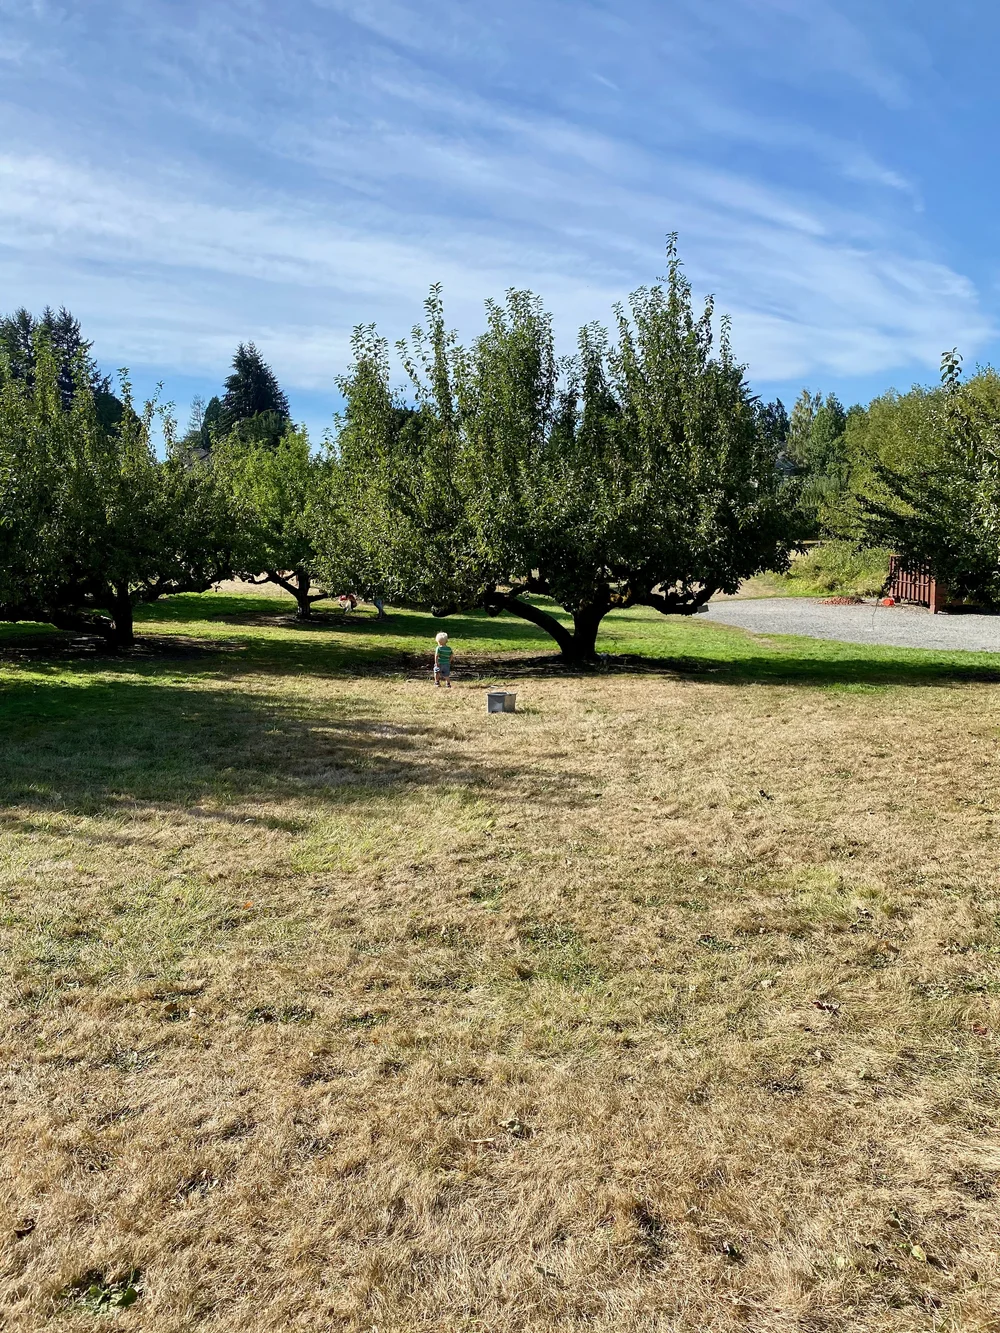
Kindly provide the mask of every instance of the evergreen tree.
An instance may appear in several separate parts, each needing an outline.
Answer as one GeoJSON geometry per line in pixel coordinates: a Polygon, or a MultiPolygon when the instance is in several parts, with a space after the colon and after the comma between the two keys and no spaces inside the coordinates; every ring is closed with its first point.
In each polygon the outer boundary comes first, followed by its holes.
{"type": "Polygon", "coordinates": [[[823,403],[821,393],[812,394],[808,389],[803,389],[792,408],[787,437],[787,455],[796,472],[807,471],[812,428],[815,417],[823,403]]]}
{"type": "Polygon", "coordinates": [[[34,341],[35,319],[26,308],[21,307],[12,314],[0,317],[0,349],[6,362],[7,372],[14,378],[32,385],[35,366],[35,352],[34,341]]]}
{"type": "Polygon", "coordinates": [[[770,403],[763,404],[761,409],[762,421],[770,438],[774,441],[778,449],[778,464],[781,471],[786,474],[793,473],[795,469],[788,459],[788,443],[791,426],[789,415],[780,397],[770,403]]]}
{"type": "Polygon", "coordinates": [[[850,469],[845,435],[848,415],[835,394],[823,395],[804,389],[794,405],[789,424],[785,453],[786,469],[802,479],[802,509],[808,520],[807,536],[827,535],[839,527],[839,514],[848,493],[850,469]]]}
{"type": "Polygon", "coordinates": [[[181,448],[188,457],[205,459],[211,452],[214,443],[221,435],[220,421],[221,413],[221,399],[217,396],[213,396],[206,405],[199,395],[193,399],[187,430],[180,441],[181,448]]]}
{"type": "Polygon", "coordinates": [[[811,472],[828,473],[837,469],[843,460],[843,438],[846,425],[847,415],[837,396],[830,393],[816,412],[812,422],[808,443],[807,466],[811,472]]]}
{"type": "Polygon", "coordinates": [[[78,380],[77,366],[84,371],[88,384],[95,393],[110,391],[110,379],[102,375],[91,353],[92,341],[84,339],[79,321],[64,306],[56,313],[49,307],[45,307],[39,323],[54,353],[59,370],[59,389],[65,406],[72,401],[78,380]]]}
{"type": "Polygon", "coordinates": [[[63,407],[68,409],[82,385],[92,394],[99,422],[104,429],[117,429],[122,421],[123,405],[111,390],[111,380],[101,372],[91,352],[92,342],[83,337],[79,321],[63,306],[56,312],[47,306],[38,319],[22,306],[11,315],[0,317],[0,378],[5,373],[33,388],[37,369],[38,348],[41,339],[55,362],[58,389],[63,407]]]}
{"type": "Polygon", "coordinates": [[[228,433],[241,424],[272,413],[271,424],[281,424],[272,443],[280,439],[290,419],[289,404],[273,372],[261,356],[255,345],[251,342],[239,345],[233,359],[233,369],[225,383],[226,392],[222,400],[219,424],[221,431],[228,433]]]}
{"type": "Polygon", "coordinates": [[[221,431],[222,401],[218,396],[213,396],[205,407],[200,424],[200,437],[201,447],[206,450],[210,450],[214,440],[221,431]]]}

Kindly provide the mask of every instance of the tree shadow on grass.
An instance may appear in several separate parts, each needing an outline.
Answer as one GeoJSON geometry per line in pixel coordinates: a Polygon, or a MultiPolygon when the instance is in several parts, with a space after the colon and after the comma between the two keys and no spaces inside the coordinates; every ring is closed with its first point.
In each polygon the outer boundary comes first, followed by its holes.
{"type": "Polygon", "coordinates": [[[220,685],[187,686],[150,676],[110,679],[97,675],[68,682],[54,674],[50,679],[13,680],[0,687],[0,805],[11,809],[89,813],[141,803],[190,808],[198,805],[206,818],[234,818],[224,809],[244,802],[295,797],[322,804],[343,805],[424,785],[488,791],[497,783],[496,767],[457,758],[436,721],[388,722],[377,717],[377,700],[357,697],[324,701],[322,713],[303,704],[262,698],[220,685]]]}
{"type": "MultiPolygon", "coordinates": [[[[938,654],[927,650],[882,648],[859,651],[853,645],[835,644],[814,654],[811,641],[803,640],[797,646],[783,644],[772,652],[732,656],[695,651],[669,655],[639,654],[606,655],[593,664],[568,664],[555,652],[539,654],[537,640],[514,652],[486,652],[462,648],[458,638],[453,678],[458,683],[481,683],[485,686],[506,681],[571,677],[660,676],[696,679],[731,685],[805,686],[827,688],[854,686],[921,686],[1000,682],[1000,657],[986,653],[938,654]]],[[[236,669],[283,674],[347,675],[362,680],[384,676],[431,680],[434,653],[406,651],[372,643],[367,652],[362,648],[336,649],[330,645],[297,642],[293,645],[271,640],[246,645],[238,660],[231,663],[236,669]]]]}
{"type": "MultiPolygon", "coordinates": [[[[992,654],[871,646],[787,636],[770,636],[768,649],[760,651],[759,637],[733,627],[649,619],[646,611],[615,611],[606,624],[610,636],[650,640],[648,653],[608,655],[593,667],[567,664],[556,654],[552,640],[534,625],[508,616],[493,617],[482,611],[457,613],[442,621],[419,611],[394,608],[386,623],[362,612],[347,616],[335,611],[311,624],[283,620],[298,631],[285,637],[241,641],[238,668],[272,672],[430,677],[434,631],[443,624],[456,644],[455,680],[529,679],[534,677],[627,674],[674,675],[705,678],[721,683],[835,687],[854,686],[937,685],[1000,681],[1000,658],[992,654]],[[679,653],[675,648],[678,634],[687,641],[679,653]],[[336,640],[325,636],[329,630],[338,631],[336,640]],[[497,647],[484,649],[483,640],[497,647]]],[[[205,618],[206,597],[170,598],[175,620],[205,618]]],[[[224,597],[220,622],[256,601],[273,610],[277,598],[224,597]]],[[[563,614],[546,600],[546,609],[563,614]]]]}
{"type": "Polygon", "coordinates": [[[555,676],[596,678],[621,676],[680,677],[727,685],[811,686],[825,688],[850,687],[924,686],[1000,682],[1000,659],[984,654],[967,654],[971,661],[936,658],[912,649],[912,660],[893,656],[889,649],[885,658],[861,657],[813,658],[807,655],[754,656],[728,661],[707,655],[660,657],[635,655],[607,656],[591,667],[566,664],[557,657],[480,658],[469,664],[468,670],[486,680],[519,680],[555,676]]]}
{"type": "MultiPolygon", "coordinates": [[[[319,636],[329,631],[348,634],[365,646],[366,641],[403,638],[431,642],[438,629],[443,628],[456,637],[485,638],[502,643],[523,643],[526,647],[541,646],[552,641],[535,625],[508,615],[492,616],[486,611],[455,612],[447,617],[439,617],[411,608],[391,607],[386,620],[381,621],[367,608],[346,612],[322,602],[316,606],[309,620],[300,621],[295,618],[295,608],[292,600],[266,596],[210,594],[182,594],[137,609],[136,624],[216,623],[238,626],[273,625],[305,637],[319,636]]],[[[564,612],[546,602],[546,608],[569,621],[564,612]]]]}
{"type": "MultiPolygon", "coordinates": [[[[175,633],[140,632],[134,649],[111,650],[100,640],[56,633],[0,635],[0,658],[38,668],[60,663],[156,676],[175,663],[191,674],[235,679],[244,674],[346,677],[362,681],[387,676],[430,681],[433,662],[433,630],[444,622],[456,645],[455,680],[488,684],[533,678],[614,675],[659,675],[709,680],[720,684],[834,687],[941,686],[1000,681],[1000,655],[879,646],[788,636],[758,637],[734,627],[663,623],[621,613],[617,625],[633,618],[628,637],[650,641],[647,653],[607,655],[590,667],[564,663],[548,637],[531,624],[478,612],[457,614],[442,622],[420,612],[394,610],[388,623],[370,618],[322,624],[282,634],[231,634],[215,639],[175,633]]],[[[169,604],[175,624],[205,622],[206,597],[176,597],[148,611],[157,613],[169,604]]],[[[273,608],[278,598],[219,597],[219,602],[239,605],[258,601],[273,608]]]]}

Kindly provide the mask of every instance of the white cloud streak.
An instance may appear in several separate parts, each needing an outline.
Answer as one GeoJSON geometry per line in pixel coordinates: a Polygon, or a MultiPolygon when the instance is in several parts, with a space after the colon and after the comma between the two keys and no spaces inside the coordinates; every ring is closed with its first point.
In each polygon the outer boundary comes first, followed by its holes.
{"type": "MultiPolygon", "coordinates": [[[[845,80],[880,104],[899,106],[910,96],[907,79],[832,0],[673,0],[664,10],[637,0],[614,6],[552,0],[502,11],[452,0],[291,0],[283,27],[263,0],[216,0],[210,3],[121,0],[123,60],[135,67],[132,83],[107,82],[108,121],[82,127],[75,152],[65,115],[45,135],[34,120],[0,159],[0,278],[5,304],[69,303],[84,320],[104,359],[218,377],[237,341],[255,337],[289,387],[328,388],[347,361],[351,325],[376,320],[391,338],[407,331],[431,282],[442,281],[452,317],[465,334],[479,327],[482,300],[514,285],[537,289],[554,311],[564,339],[589,318],[609,319],[612,302],[659,270],[664,232],[676,229],[695,284],[733,314],[736,348],[758,380],[864,374],[935,364],[941,347],[960,344],[972,354],[994,333],[971,283],[939,257],[914,228],[920,187],[859,140],[746,99],[735,86],[723,96],[705,70],[725,44],[733,68],[771,63],[781,84],[845,80]],[[550,87],[536,81],[548,63],[555,72],[550,87]]],[[[77,103],[98,75],[76,51],[88,31],[84,6],[59,7],[74,43],[61,42],[55,10],[32,27],[30,6],[0,0],[0,12],[20,16],[10,49],[32,32],[31,61],[50,65],[77,103]]]]}
{"type": "MultiPolygon", "coordinates": [[[[508,215],[530,217],[536,205],[558,207],[544,238],[519,238],[514,225],[501,237],[485,237],[478,228],[428,218],[406,238],[352,225],[345,218],[286,199],[239,208],[157,189],[156,181],[118,178],[45,158],[0,156],[0,275],[11,290],[11,254],[38,272],[52,266],[92,304],[103,298],[102,343],[119,358],[138,358],[191,372],[217,370],[239,337],[258,337],[291,385],[326,387],[345,360],[351,324],[376,319],[392,337],[407,330],[431,281],[442,280],[455,321],[468,333],[478,325],[480,302],[514,284],[537,288],[553,309],[565,338],[587,318],[609,318],[611,303],[658,266],[659,237],[671,223],[681,228],[692,273],[702,290],[711,285],[734,316],[737,348],[761,380],[816,372],[855,374],[890,368],[902,358],[930,365],[946,342],[975,348],[989,332],[970,283],[942,265],[877,244],[858,245],[801,206],[740,177],[683,166],[661,179],[659,191],[610,186],[599,201],[574,172],[545,171],[531,158],[482,165],[479,185],[491,198],[507,190],[508,215]],[[624,215],[648,242],[623,242],[615,221],[624,215]]],[[[458,158],[440,176],[467,180],[476,163],[458,158]]],[[[842,233],[863,224],[847,217],[842,233]]]]}

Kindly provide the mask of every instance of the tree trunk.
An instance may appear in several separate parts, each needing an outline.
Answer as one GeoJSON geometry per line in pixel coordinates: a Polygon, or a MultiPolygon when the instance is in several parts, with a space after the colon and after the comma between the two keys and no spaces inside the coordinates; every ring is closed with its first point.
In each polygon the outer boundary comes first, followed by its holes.
{"type": "Polygon", "coordinates": [[[572,655],[573,636],[561,622],[547,612],[515,596],[509,597],[499,594],[490,599],[490,609],[505,610],[518,617],[529,621],[550,635],[557,643],[563,656],[569,659],[572,655]]]}
{"type": "Polygon", "coordinates": [[[304,571],[296,570],[293,576],[294,580],[293,591],[297,604],[296,619],[301,620],[311,619],[311,611],[312,599],[310,595],[311,579],[304,571]]]}
{"type": "Polygon", "coordinates": [[[109,609],[112,625],[109,642],[120,647],[130,646],[134,644],[134,616],[132,600],[127,587],[116,590],[109,609]]]}
{"type": "Polygon", "coordinates": [[[305,571],[296,569],[287,577],[277,570],[265,570],[266,580],[276,584],[294,597],[297,605],[296,620],[310,620],[312,616],[312,603],[325,599],[330,595],[326,593],[311,594],[311,578],[305,571]]]}
{"type": "Polygon", "coordinates": [[[498,593],[490,602],[495,609],[505,610],[538,626],[554,639],[564,660],[568,662],[579,663],[594,661],[596,657],[596,639],[600,624],[610,606],[591,605],[581,608],[574,614],[574,629],[571,633],[555,616],[518,597],[508,597],[498,593]]]}
{"type": "MultiPolygon", "coordinates": [[[[596,640],[602,620],[607,611],[602,607],[587,606],[574,613],[574,633],[572,637],[572,660],[581,661],[592,661],[596,659],[596,640]]],[[[563,655],[568,656],[564,649],[563,655]]]]}

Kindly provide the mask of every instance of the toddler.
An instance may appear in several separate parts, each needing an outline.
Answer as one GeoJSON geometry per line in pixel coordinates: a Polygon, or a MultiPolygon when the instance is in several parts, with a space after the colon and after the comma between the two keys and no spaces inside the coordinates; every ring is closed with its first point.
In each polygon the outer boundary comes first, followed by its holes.
{"type": "Polygon", "coordinates": [[[448,634],[442,631],[436,635],[436,645],[434,664],[435,686],[440,689],[442,679],[445,683],[447,688],[451,687],[450,673],[451,669],[452,648],[448,645],[448,634]]]}

